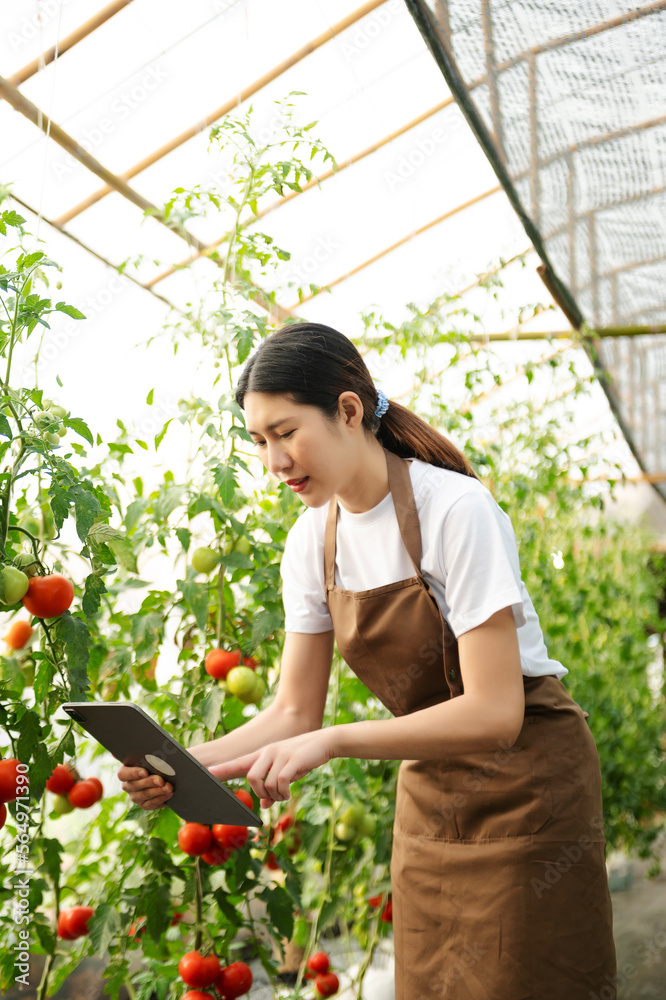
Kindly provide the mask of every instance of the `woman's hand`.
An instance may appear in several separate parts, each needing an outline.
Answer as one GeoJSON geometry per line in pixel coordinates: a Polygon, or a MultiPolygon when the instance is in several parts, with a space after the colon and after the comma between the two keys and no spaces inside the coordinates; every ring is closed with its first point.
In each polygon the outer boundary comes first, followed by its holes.
{"type": "Polygon", "coordinates": [[[260,800],[260,808],[268,808],[275,802],[290,799],[289,785],[314,769],[329,761],[333,757],[330,729],[326,728],[302,734],[298,736],[271,743],[253,752],[218,765],[209,766],[209,771],[221,780],[245,776],[260,800]]]}
{"type": "Polygon", "coordinates": [[[173,789],[170,783],[164,781],[161,776],[150,774],[144,769],[139,767],[130,767],[122,765],[117,772],[117,776],[122,783],[121,787],[127,792],[134,803],[139,805],[145,810],[154,810],[164,805],[172,795],[173,789]]]}

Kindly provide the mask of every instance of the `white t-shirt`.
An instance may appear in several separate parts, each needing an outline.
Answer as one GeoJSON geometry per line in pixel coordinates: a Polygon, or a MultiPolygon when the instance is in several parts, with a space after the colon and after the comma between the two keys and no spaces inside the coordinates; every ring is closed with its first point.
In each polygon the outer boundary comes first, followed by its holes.
{"type": "MultiPolygon", "coordinates": [[[[421,572],[433,590],[444,617],[456,637],[486,621],[496,611],[511,604],[517,629],[522,671],[527,676],[554,674],[561,678],[569,672],[559,661],[549,658],[539,620],[521,576],[517,544],[511,520],[480,481],[457,472],[442,469],[414,459],[408,464],[421,529],[422,545],[421,572]]],[[[414,568],[401,538],[391,492],[377,506],[363,513],[350,513],[339,503],[336,549],[335,584],[350,591],[364,591],[415,576],[414,568]]],[[[286,632],[314,633],[333,629],[325,598],[324,539],[329,503],[317,508],[306,508],[289,531],[281,564],[286,632]]]]}

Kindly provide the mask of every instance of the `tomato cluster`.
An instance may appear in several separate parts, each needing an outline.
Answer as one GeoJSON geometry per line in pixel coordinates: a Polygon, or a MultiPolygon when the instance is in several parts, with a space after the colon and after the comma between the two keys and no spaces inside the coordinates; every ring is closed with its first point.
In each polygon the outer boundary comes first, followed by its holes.
{"type": "MultiPolygon", "coordinates": [[[[213,824],[212,827],[201,823],[187,822],[178,832],[178,843],[183,852],[192,856],[200,856],[207,863],[213,865],[224,864],[231,856],[234,850],[238,850],[246,844],[249,835],[248,826],[224,824],[213,824]]],[[[252,795],[243,788],[234,793],[248,808],[253,809],[252,795]]]]}
{"type": "Polygon", "coordinates": [[[318,995],[322,997],[330,997],[339,991],[339,981],[338,977],[335,973],[330,971],[330,961],[328,955],[324,952],[318,952],[310,956],[306,964],[305,978],[315,979],[315,989],[318,995]]]}
{"type": "Polygon", "coordinates": [[[54,809],[59,814],[70,812],[75,808],[89,808],[103,797],[103,786],[100,780],[95,777],[80,779],[78,773],[65,765],[57,764],[45,787],[55,796],[54,809]]]}
{"type": "Polygon", "coordinates": [[[182,957],[179,963],[179,973],[183,981],[195,990],[185,994],[184,1000],[212,1000],[211,994],[197,992],[206,987],[214,987],[223,1000],[235,1000],[249,991],[252,985],[253,977],[250,968],[243,962],[235,962],[223,968],[215,954],[205,955],[197,951],[191,951],[182,957]]]}

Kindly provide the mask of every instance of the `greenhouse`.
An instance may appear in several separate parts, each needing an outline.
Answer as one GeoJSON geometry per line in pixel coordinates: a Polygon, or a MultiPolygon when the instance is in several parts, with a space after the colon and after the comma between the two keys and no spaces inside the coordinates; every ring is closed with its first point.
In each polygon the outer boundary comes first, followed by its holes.
{"type": "Polygon", "coordinates": [[[0,841],[6,861],[1,894],[0,994],[10,1000],[321,1000],[622,1000],[662,996],[666,973],[666,97],[666,5],[530,0],[190,0],[5,0],[0,11],[0,337],[2,370],[0,532],[0,841]]]}

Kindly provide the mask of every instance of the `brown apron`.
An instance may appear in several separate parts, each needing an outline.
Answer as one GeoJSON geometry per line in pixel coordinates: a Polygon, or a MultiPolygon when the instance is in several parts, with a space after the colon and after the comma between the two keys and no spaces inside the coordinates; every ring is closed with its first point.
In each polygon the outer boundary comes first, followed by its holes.
{"type": "MultiPolygon", "coordinates": [[[[449,755],[441,759],[402,760],[398,772],[391,867],[396,1000],[593,1000],[614,990],[616,967],[611,904],[606,868],[598,753],[583,712],[556,675],[524,677],[525,721],[515,744],[488,751],[449,755]]],[[[385,449],[389,483],[402,538],[417,573],[411,578],[357,593],[335,586],[337,498],[331,500],[325,535],[326,598],[339,650],[351,669],[396,717],[463,694],[457,644],[421,571],[421,532],[407,462],[385,449]]]]}

